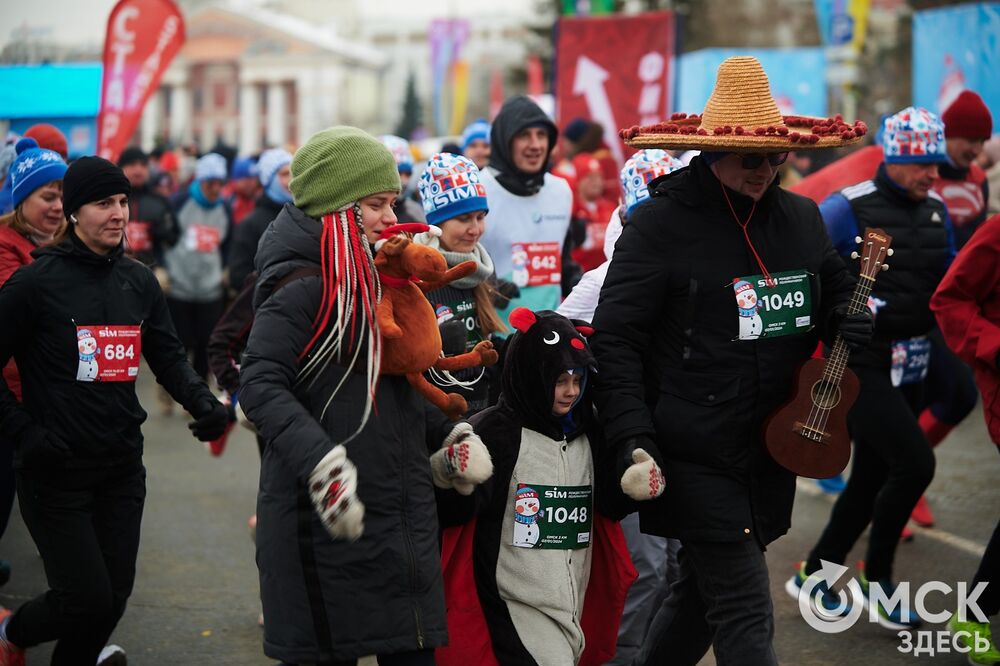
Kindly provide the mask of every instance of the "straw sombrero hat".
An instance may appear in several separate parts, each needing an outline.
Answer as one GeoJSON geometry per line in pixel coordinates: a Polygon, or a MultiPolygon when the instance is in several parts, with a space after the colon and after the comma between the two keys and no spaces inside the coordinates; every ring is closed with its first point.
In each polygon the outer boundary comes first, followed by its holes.
{"type": "Polygon", "coordinates": [[[634,148],[686,149],[740,152],[774,152],[841,147],[859,142],[869,129],[863,121],[847,124],[839,114],[832,119],[800,116],[783,116],[771,95],[768,78],[758,60],[747,55],[727,58],[719,67],[715,87],[702,115],[677,113],[670,120],[646,126],[634,126],[618,132],[626,144],[634,148]]]}

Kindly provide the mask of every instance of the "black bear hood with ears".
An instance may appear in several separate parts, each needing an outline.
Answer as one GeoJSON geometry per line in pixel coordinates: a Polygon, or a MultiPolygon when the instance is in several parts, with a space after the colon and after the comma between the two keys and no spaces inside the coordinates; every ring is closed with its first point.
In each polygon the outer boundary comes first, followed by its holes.
{"type": "MultiPolygon", "coordinates": [[[[516,331],[507,342],[501,379],[502,402],[520,417],[526,427],[556,439],[563,439],[562,421],[552,413],[555,386],[559,376],[568,369],[585,368],[588,374],[596,373],[596,362],[585,337],[594,331],[589,324],[581,320],[571,320],[553,311],[533,312],[525,308],[516,308],[508,319],[516,331]]],[[[584,394],[578,404],[590,405],[590,401],[584,394]]]]}

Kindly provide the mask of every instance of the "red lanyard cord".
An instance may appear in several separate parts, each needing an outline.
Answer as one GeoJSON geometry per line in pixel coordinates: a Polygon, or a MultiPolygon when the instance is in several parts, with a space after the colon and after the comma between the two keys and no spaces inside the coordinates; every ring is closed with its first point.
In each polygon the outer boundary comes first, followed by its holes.
{"type": "Polygon", "coordinates": [[[769,287],[773,287],[776,284],[771,275],[763,263],[748,234],[747,227],[750,222],[755,211],[756,204],[756,200],[754,200],[749,214],[745,222],[740,220],[726,191],[726,186],[719,182],[733,218],[740,227],[742,231],[747,244],[757,262],[759,267],[766,282],[769,287]]]}

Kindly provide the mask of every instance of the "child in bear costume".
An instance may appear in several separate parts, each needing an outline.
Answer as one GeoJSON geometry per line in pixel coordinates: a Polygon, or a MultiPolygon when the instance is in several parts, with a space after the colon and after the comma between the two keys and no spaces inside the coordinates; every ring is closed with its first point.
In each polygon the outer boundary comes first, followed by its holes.
{"type": "MultiPolygon", "coordinates": [[[[585,337],[593,329],[550,311],[534,312],[518,307],[509,318],[516,331],[508,343],[499,404],[473,416],[469,421],[489,451],[495,473],[482,484],[438,491],[439,516],[443,530],[442,561],[448,611],[449,646],[436,651],[439,666],[474,664],[504,666],[602,664],[613,658],[624,597],[635,576],[617,519],[628,511],[625,493],[637,500],[650,498],[649,478],[662,485],[662,476],[651,460],[645,461],[635,488],[617,488],[617,479],[604,477],[602,470],[615,468],[596,421],[586,384],[596,369],[585,337]]],[[[450,486],[446,468],[431,461],[437,487],[450,486]]]]}

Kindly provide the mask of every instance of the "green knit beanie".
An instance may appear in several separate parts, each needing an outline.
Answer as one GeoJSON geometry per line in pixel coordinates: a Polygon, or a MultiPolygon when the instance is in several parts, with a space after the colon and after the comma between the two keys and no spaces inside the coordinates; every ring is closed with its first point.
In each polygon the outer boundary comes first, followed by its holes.
{"type": "Polygon", "coordinates": [[[322,131],[312,136],[294,155],[291,165],[292,178],[290,186],[295,205],[308,215],[317,219],[370,195],[386,191],[400,192],[401,185],[394,157],[376,138],[357,128],[346,126],[337,126],[322,131]]]}

